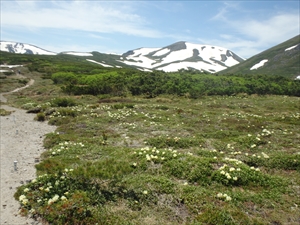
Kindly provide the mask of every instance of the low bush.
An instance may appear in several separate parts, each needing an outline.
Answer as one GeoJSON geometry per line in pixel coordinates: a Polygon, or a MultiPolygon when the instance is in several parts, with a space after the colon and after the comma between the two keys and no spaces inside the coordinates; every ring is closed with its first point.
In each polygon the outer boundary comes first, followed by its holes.
{"type": "Polygon", "coordinates": [[[54,99],[50,102],[52,107],[68,107],[75,106],[78,104],[71,98],[56,98],[54,99]]]}
{"type": "Polygon", "coordinates": [[[36,117],[35,117],[37,121],[45,121],[46,120],[46,116],[45,116],[44,112],[41,112],[37,113],[36,117]]]}

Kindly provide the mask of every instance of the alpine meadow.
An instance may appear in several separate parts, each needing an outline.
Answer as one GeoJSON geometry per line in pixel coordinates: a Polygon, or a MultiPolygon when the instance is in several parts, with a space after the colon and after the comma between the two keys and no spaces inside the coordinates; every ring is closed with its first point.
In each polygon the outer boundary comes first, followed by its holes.
{"type": "MultiPolygon", "coordinates": [[[[219,72],[196,69],[190,67],[171,72],[152,68],[143,71],[124,62],[139,63],[147,57],[160,63],[165,59],[156,57],[154,52],[132,57],[138,54],[134,50],[122,56],[123,62],[119,56],[93,52],[85,56],[66,54],[45,55],[23,54],[1,51],[1,69],[0,82],[1,93],[8,92],[25,85],[32,79],[36,82],[27,88],[6,95],[8,105],[35,113],[35,120],[56,126],[56,131],[46,135],[43,142],[46,149],[36,167],[36,178],[20,186],[13,197],[20,203],[20,214],[40,220],[45,224],[86,225],[90,224],[179,225],[295,225],[300,223],[300,122],[299,35],[245,61],[230,52],[224,54],[216,65],[228,68],[219,72]],[[225,60],[238,60],[237,65],[226,66],[225,60]],[[249,70],[256,64],[267,58],[265,65],[249,70]],[[111,66],[98,65],[95,61],[111,66]]],[[[202,60],[195,52],[192,61],[202,60]]],[[[9,111],[1,110],[1,115],[8,115],[9,111]]]]}

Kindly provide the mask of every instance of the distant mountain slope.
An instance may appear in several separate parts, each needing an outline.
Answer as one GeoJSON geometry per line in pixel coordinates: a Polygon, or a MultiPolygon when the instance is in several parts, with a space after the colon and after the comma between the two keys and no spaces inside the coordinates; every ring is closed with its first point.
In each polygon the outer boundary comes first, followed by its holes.
{"type": "Polygon", "coordinates": [[[0,50],[12,53],[26,54],[30,54],[49,55],[55,55],[58,54],[50,51],[48,51],[33,45],[21,43],[4,41],[1,41],[0,44],[0,50]]]}
{"type": "Polygon", "coordinates": [[[299,35],[275,46],[256,55],[239,64],[224,70],[219,73],[222,74],[229,73],[250,74],[261,74],[280,75],[292,78],[297,78],[300,74],[300,35],[299,35]]]}
{"type": "Polygon", "coordinates": [[[215,46],[194,44],[186,42],[178,42],[171,45],[161,48],[141,48],[129,51],[126,53],[124,53],[120,59],[120,62],[133,66],[140,68],[149,69],[162,70],[168,72],[177,71],[181,69],[193,69],[201,71],[205,71],[213,73],[220,71],[244,61],[244,59],[240,57],[231,51],[227,49],[220,47],[215,46]]]}
{"type": "MultiPolygon", "coordinates": [[[[75,57],[79,57],[84,58],[88,61],[106,67],[133,67],[143,71],[162,70],[166,72],[170,72],[177,71],[181,69],[191,69],[201,71],[206,71],[212,73],[220,71],[244,61],[244,59],[227,49],[215,46],[194,44],[185,42],[178,42],[162,48],[141,48],[128,51],[122,55],[108,54],[96,52],[89,53],[83,52],[76,52],[72,51],[57,53],[60,55],[71,55],[75,57]]],[[[54,55],[58,54],[36,47],[37,46],[27,44],[12,42],[0,41],[1,48],[0,50],[13,53],[26,54],[54,55]]]]}

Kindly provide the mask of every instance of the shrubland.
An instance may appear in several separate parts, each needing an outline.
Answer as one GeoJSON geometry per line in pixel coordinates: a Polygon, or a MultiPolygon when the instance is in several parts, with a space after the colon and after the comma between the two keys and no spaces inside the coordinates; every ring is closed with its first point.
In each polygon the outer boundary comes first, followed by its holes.
{"type": "MultiPolygon", "coordinates": [[[[300,220],[299,214],[300,168],[300,140],[299,136],[300,118],[300,100],[297,96],[263,94],[242,92],[237,92],[219,95],[213,91],[213,87],[221,87],[225,82],[229,88],[232,81],[245,85],[248,81],[254,85],[256,79],[246,76],[217,76],[192,72],[180,72],[172,74],[160,72],[146,73],[125,69],[104,70],[92,68],[86,72],[64,71],[58,69],[63,67],[62,63],[50,65],[54,72],[29,70],[26,76],[37,81],[31,87],[9,96],[9,104],[29,110],[40,109],[38,117],[46,123],[58,126],[56,131],[47,135],[43,143],[47,150],[42,154],[40,163],[36,165],[37,178],[19,188],[14,197],[21,202],[21,214],[41,218],[50,224],[243,224],[298,224],[300,220]],[[81,91],[94,87],[94,92],[75,93],[66,87],[77,88],[81,91]],[[203,81],[203,89],[198,86],[203,81]]],[[[300,85],[284,78],[262,77],[262,89],[274,81],[297,89],[300,85]]]]}

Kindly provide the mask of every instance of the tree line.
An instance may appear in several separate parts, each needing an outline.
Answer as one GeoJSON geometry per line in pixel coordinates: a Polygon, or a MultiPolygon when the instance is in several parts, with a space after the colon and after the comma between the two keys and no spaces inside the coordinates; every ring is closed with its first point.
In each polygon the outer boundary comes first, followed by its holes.
{"type": "Polygon", "coordinates": [[[86,94],[96,95],[107,94],[113,96],[140,95],[145,95],[152,97],[164,94],[168,94],[181,96],[186,95],[192,98],[197,98],[204,95],[233,95],[241,93],[265,95],[271,94],[278,95],[300,96],[300,81],[279,76],[263,75],[235,75],[231,74],[223,75],[193,72],[191,71],[182,71],[170,73],[166,73],[162,71],[145,72],[127,69],[121,70],[113,70],[102,73],[86,75],[78,74],[71,72],[59,72],[52,74],[51,78],[55,84],[61,85],[63,91],[69,94],[79,95],[86,94]]]}

